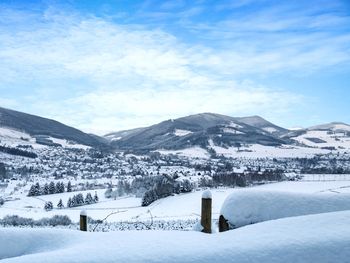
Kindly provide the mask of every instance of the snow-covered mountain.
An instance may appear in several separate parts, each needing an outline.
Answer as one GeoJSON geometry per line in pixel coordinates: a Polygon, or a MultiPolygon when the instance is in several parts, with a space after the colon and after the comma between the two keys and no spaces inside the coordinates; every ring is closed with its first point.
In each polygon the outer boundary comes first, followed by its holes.
{"type": "Polygon", "coordinates": [[[284,138],[288,138],[304,146],[315,148],[336,150],[345,151],[350,150],[350,125],[340,122],[334,122],[315,126],[305,129],[295,130],[288,133],[283,136],[284,138]]]}
{"type": "Polygon", "coordinates": [[[89,146],[94,147],[105,147],[106,144],[103,139],[93,135],[87,134],[77,129],[68,126],[54,120],[49,119],[16,111],[0,107],[0,141],[8,145],[38,145],[59,146],[78,147],[79,144],[83,147],[89,146]]]}
{"type": "Polygon", "coordinates": [[[289,131],[271,123],[257,116],[238,118],[218,114],[208,113],[202,113],[176,119],[167,120],[155,125],[148,127],[112,133],[105,135],[105,138],[111,140],[111,145],[120,150],[148,151],[161,149],[170,150],[175,150],[194,147],[200,147],[205,149],[210,148],[212,143],[225,148],[232,147],[238,147],[243,144],[256,144],[268,146],[278,146],[288,142],[288,139],[281,139],[280,135],[289,131]]]}
{"type": "Polygon", "coordinates": [[[111,133],[101,137],[83,132],[56,121],[0,107],[0,141],[2,145],[12,146],[27,145],[34,147],[51,146],[61,146],[69,148],[81,148],[92,147],[114,149],[120,151],[128,151],[136,153],[155,151],[167,154],[171,153],[210,158],[213,154],[223,155],[229,157],[302,157],[328,153],[331,151],[350,152],[350,125],[344,123],[336,122],[311,127],[306,129],[290,130],[280,127],[258,116],[240,117],[233,117],[211,113],[202,113],[176,119],[172,119],[147,127],[139,128],[111,133]]]}
{"type": "Polygon", "coordinates": [[[213,153],[230,157],[251,157],[255,158],[260,157],[303,157],[312,156],[316,154],[326,154],[333,150],[342,151],[350,151],[350,126],[344,123],[333,123],[316,126],[307,129],[289,130],[278,126],[258,116],[242,117],[232,117],[218,114],[208,113],[202,113],[172,120],[168,120],[152,126],[130,130],[122,131],[108,134],[104,137],[109,140],[111,144],[115,149],[123,151],[145,152],[146,151],[156,151],[166,154],[177,154],[198,157],[208,157],[213,153]]]}

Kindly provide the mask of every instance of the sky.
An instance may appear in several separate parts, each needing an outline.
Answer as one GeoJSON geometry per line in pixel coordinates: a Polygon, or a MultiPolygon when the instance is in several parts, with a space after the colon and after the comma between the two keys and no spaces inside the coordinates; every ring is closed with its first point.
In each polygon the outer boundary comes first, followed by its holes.
{"type": "Polygon", "coordinates": [[[150,125],[169,119],[205,112],[211,112],[234,116],[259,115],[276,124],[287,128],[304,127],[335,121],[350,122],[350,0],[303,0],[289,1],[257,0],[215,1],[203,0],[181,1],[69,0],[54,1],[0,0],[0,106],[57,120],[87,132],[103,135],[109,132],[150,125]]]}

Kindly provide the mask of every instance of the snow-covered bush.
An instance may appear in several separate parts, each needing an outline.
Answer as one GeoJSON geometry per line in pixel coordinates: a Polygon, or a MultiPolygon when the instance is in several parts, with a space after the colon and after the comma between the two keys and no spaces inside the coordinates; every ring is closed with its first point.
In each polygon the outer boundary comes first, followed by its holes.
{"type": "Polygon", "coordinates": [[[2,219],[0,219],[0,225],[7,226],[56,226],[60,225],[63,226],[67,226],[72,224],[72,222],[68,216],[64,215],[56,215],[50,218],[43,218],[39,220],[33,220],[32,218],[28,218],[20,217],[16,215],[12,215],[10,216],[6,216],[2,219]]]}
{"type": "Polygon", "coordinates": [[[221,213],[228,222],[231,227],[235,228],[255,223],[281,218],[338,211],[346,210],[350,210],[350,194],[340,194],[318,193],[314,194],[296,193],[280,192],[276,191],[256,190],[251,189],[247,190],[237,190],[226,198],[221,209],[221,213]]]}
{"type": "Polygon", "coordinates": [[[53,209],[53,203],[50,201],[49,201],[45,203],[44,208],[46,211],[49,211],[53,209]]]}

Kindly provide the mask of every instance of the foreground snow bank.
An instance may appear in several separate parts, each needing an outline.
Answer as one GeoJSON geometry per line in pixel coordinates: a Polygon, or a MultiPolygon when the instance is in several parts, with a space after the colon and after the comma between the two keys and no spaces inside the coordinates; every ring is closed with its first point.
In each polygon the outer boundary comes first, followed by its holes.
{"type": "Polygon", "coordinates": [[[227,197],[223,204],[220,214],[224,216],[229,222],[232,227],[239,227],[259,222],[275,219],[296,216],[323,213],[337,211],[350,210],[350,194],[338,194],[320,193],[316,194],[296,193],[280,192],[276,191],[256,190],[251,189],[247,190],[237,191],[227,197]]]}
{"type": "Polygon", "coordinates": [[[0,229],[0,257],[2,263],[9,262],[24,262],[28,263],[53,262],[80,262],[129,262],[133,263],[140,262],[209,262],[238,262],[242,263],[249,262],[269,263],[282,262],[349,262],[350,256],[350,211],[336,212],[282,219],[251,225],[234,230],[211,235],[197,232],[167,231],[142,231],[94,233],[65,230],[45,229],[0,229]]]}

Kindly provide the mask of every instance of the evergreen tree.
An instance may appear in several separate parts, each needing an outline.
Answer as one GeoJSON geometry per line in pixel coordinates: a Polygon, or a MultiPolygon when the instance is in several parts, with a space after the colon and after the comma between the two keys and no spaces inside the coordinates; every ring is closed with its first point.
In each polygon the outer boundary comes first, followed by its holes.
{"type": "Polygon", "coordinates": [[[0,180],[2,180],[6,179],[6,171],[5,164],[1,162],[0,163],[0,180]]]}
{"type": "Polygon", "coordinates": [[[57,182],[56,185],[55,189],[55,193],[60,193],[61,187],[60,182],[57,182]]]}
{"type": "Polygon", "coordinates": [[[45,203],[44,208],[46,211],[49,211],[53,209],[53,205],[51,201],[49,201],[45,203]]]}
{"type": "Polygon", "coordinates": [[[191,182],[189,180],[185,179],[183,182],[183,192],[191,192],[193,190],[193,186],[191,182]]]}
{"type": "Polygon", "coordinates": [[[70,207],[68,208],[72,207],[72,198],[69,197],[68,201],[67,202],[67,207],[70,207]]]}
{"type": "Polygon", "coordinates": [[[76,206],[79,206],[84,205],[84,198],[82,194],[80,192],[78,195],[77,193],[76,200],[76,206]]]}
{"type": "Polygon", "coordinates": [[[76,207],[77,205],[77,198],[75,194],[72,198],[71,203],[71,207],[76,207]]]}
{"type": "Polygon", "coordinates": [[[72,188],[71,181],[69,181],[67,185],[67,192],[72,192],[72,188]]]}
{"type": "Polygon", "coordinates": [[[56,193],[56,189],[55,184],[54,182],[50,182],[49,187],[49,194],[55,194],[56,193]]]}
{"type": "Polygon", "coordinates": [[[155,190],[151,189],[153,190],[146,191],[142,199],[142,201],[141,205],[143,206],[147,206],[153,202],[158,199],[158,197],[155,191],[155,190]]]}
{"type": "Polygon", "coordinates": [[[29,192],[28,191],[28,196],[35,196],[36,192],[36,190],[35,185],[31,185],[29,192]]]}
{"type": "Polygon", "coordinates": [[[58,208],[61,209],[64,207],[62,200],[63,199],[60,199],[57,205],[58,208]]]}
{"type": "Polygon", "coordinates": [[[96,204],[99,200],[98,196],[96,191],[95,190],[94,201],[96,204]]]}
{"type": "Polygon", "coordinates": [[[49,194],[49,186],[46,182],[45,185],[44,185],[42,193],[45,195],[49,194]]]}
{"type": "Polygon", "coordinates": [[[39,185],[38,181],[35,185],[35,195],[33,196],[39,196],[41,193],[40,183],[39,185]]]}
{"type": "Polygon", "coordinates": [[[87,193],[85,199],[85,204],[92,204],[94,201],[92,196],[91,193],[87,193]]]}

